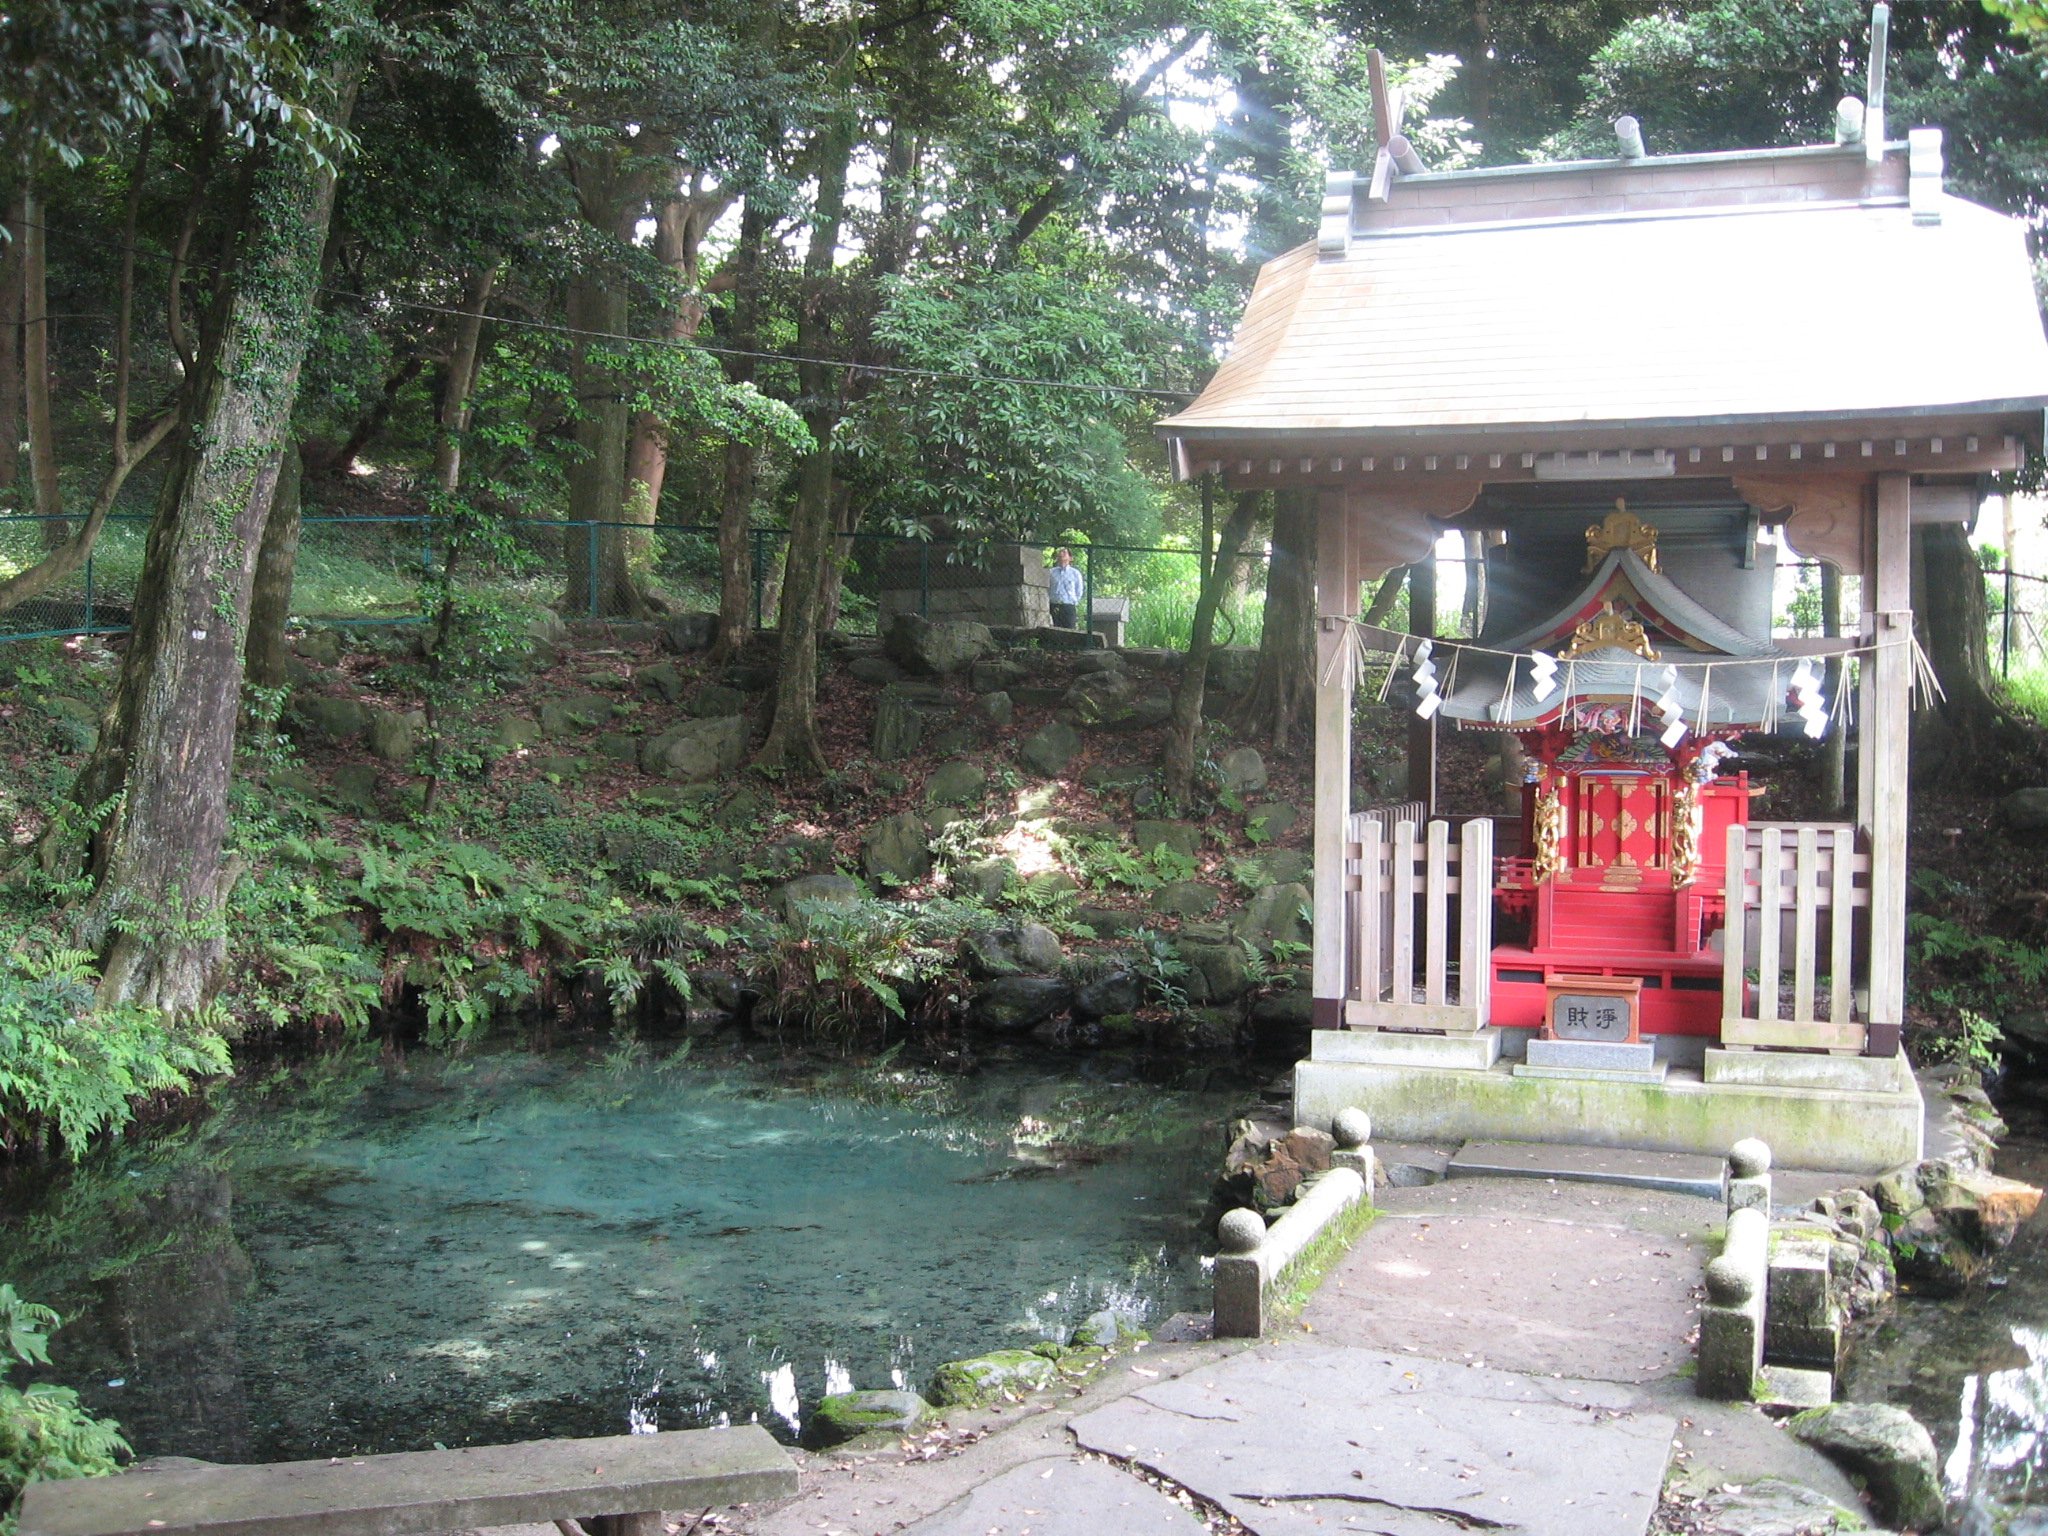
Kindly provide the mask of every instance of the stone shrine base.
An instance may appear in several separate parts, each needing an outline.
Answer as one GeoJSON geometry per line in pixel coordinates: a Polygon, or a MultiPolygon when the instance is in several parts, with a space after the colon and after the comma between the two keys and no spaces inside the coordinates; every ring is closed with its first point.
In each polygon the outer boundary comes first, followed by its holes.
{"type": "Polygon", "coordinates": [[[1340,1109],[1356,1105],[1372,1115],[1375,1137],[1401,1142],[1450,1143],[1470,1140],[1568,1143],[1721,1156],[1736,1140],[1757,1136],[1772,1146],[1776,1166],[1876,1173],[1922,1157],[1923,1104],[1905,1058],[1857,1058],[1710,1050],[1703,1069],[1672,1065],[1659,1082],[1616,1081],[1613,1074],[1520,1075],[1484,1036],[1454,1037],[1316,1030],[1310,1058],[1295,1067],[1295,1123],[1326,1128],[1340,1109]]]}

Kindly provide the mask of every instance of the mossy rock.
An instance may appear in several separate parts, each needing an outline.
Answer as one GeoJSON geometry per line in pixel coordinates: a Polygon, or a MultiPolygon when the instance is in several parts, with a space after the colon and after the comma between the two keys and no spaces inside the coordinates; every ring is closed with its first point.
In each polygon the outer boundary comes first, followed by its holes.
{"type": "Polygon", "coordinates": [[[934,1417],[934,1409],[920,1394],[905,1390],[862,1390],[826,1396],[821,1402],[812,1422],[818,1438],[828,1444],[839,1444],[876,1431],[899,1435],[910,1434],[934,1417]]]}
{"type": "Polygon", "coordinates": [[[940,1405],[982,1408],[1003,1401],[1012,1401],[1052,1385],[1060,1374],[1057,1361],[1033,1350],[1015,1349],[992,1352],[983,1356],[940,1365],[933,1379],[933,1397],[940,1405]]]}

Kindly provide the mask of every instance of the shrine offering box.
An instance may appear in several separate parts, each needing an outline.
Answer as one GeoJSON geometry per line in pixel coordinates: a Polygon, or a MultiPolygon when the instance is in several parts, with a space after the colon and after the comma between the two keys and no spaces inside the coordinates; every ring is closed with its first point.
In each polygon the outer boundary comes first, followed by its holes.
{"type": "Polygon", "coordinates": [[[1552,974],[1546,981],[1547,998],[1541,1038],[1606,1043],[1637,1043],[1640,1039],[1640,998],[1642,978],[1634,976],[1552,974]]]}

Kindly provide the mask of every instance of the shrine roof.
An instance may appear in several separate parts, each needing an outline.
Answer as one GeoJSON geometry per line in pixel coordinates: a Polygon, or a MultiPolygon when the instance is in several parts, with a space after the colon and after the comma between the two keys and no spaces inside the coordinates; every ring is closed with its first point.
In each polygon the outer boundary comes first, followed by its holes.
{"type": "MultiPolygon", "coordinates": [[[[1651,661],[1619,646],[1600,646],[1560,665],[1554,688],[1542,701],[1534,696],[1530,659],[1461,648],[1443,696],[1442,717],[1478,728],[1520,730],[1548,724],[1574,705],[1610,703],[1626,707],[1639,731],[1656,719],[1650,705],[1668,689],[1676,695],[1690,725],[1716,731],[1760,726],[1790,711],[1785,700],[1799,659],[1790,657],[1716,658],[1672,650],[1651,661]]],[[[1450,646],[1442,646],[1438,657],[1440,673],[1448,668],[1450,646]]]]}
{"type": "Polygon", "coordinates": [[[1227,358],[1197,401],[1158,426],[1165,437],[1278,441],[1291,434],[1385,435],[1622,425],[1705,425],[2033,412],[2048,404],[2048,359],[2021,222],[1942,193],[1904,195],[1903,165],[1895,158],[1897,193],[1844,199],[1823,182],[1788,189],[1771,180],[1860,164],[1861,156],[1821,150],[1730,156],[1638,161],[1625,173],[1644,189],[1720,169],[1750,182],[1717,193],[1607,198],[1585,167],[1541,167],[1417,177],[1396,217],[1354,212],[1340,235],[1284,253],[1263,268],[1227,358]],[[1474,218],[1510,188],[1524,217],[1474,218]],[[1546,203],[1543,192],[1583,184],[1591,191],[1546,203]],[[1441,204],[1445,223],[1415,222],[1441,204]]]}
{"type": "Polygon", "coordinates": [[[1777,654],[1777,648],[1766,638],[1751,637],[1718,617],[1649,565],[1631,549],[1610,549],[1583,588],[1552,616],[1498,643],[1500,649],[1520,652],[1542,647],[1569,633],[1603,599],[1625,583],[1631,604],[1668,626],[1717,654],[1730,657],[1763,657],[1777,654]]]}

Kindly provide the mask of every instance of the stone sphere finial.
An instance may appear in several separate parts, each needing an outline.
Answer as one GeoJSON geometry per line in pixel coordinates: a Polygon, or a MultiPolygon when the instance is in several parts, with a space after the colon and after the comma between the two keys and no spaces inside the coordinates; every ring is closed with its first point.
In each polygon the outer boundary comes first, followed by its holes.
{"type": "Polygon", "coordinates": [[[1727,1307],[1741,1306],[1752,1300],[1756,1293],[1755,1277],[1750,1268],[1737,1259],[1722,1255],[1709,1262],[1705,1268],[1705,1281],[1709,1299],[1714,1304],[1727,1307]]]}
{"type": "Polygon", "coordinates": [[[1369,1113],[1363,1109],[1353,1106],[1339,1110],[1333,1118],[1332,1131],[1337,1145],[1342,1148],[1355,1148],[1363,1146],[1370,1142],[1372,1133],[1372,1122],[1369,1113]]]}
{"type": "Polygon", "coordinates": [[[1267,1233],[1267,1223],[1258,1212],[1243,1207],[1225,1213],[1219,1222],[1218,1231],[1219,1247],[1223,1253],[1235,1255],[1249,1254],[1259,1248],[1267,1233]]]}
{"type": "Polygon", "coordinates": [[[1739,1178],[1753,1178],[1767,1172],[1772,1164],[1772,1153],[1768,1144],[1758,1138],[1746,1138],[1735,1143],[1729,1150],[1728,1161],[1731,1174],[1739,1178]]]}

